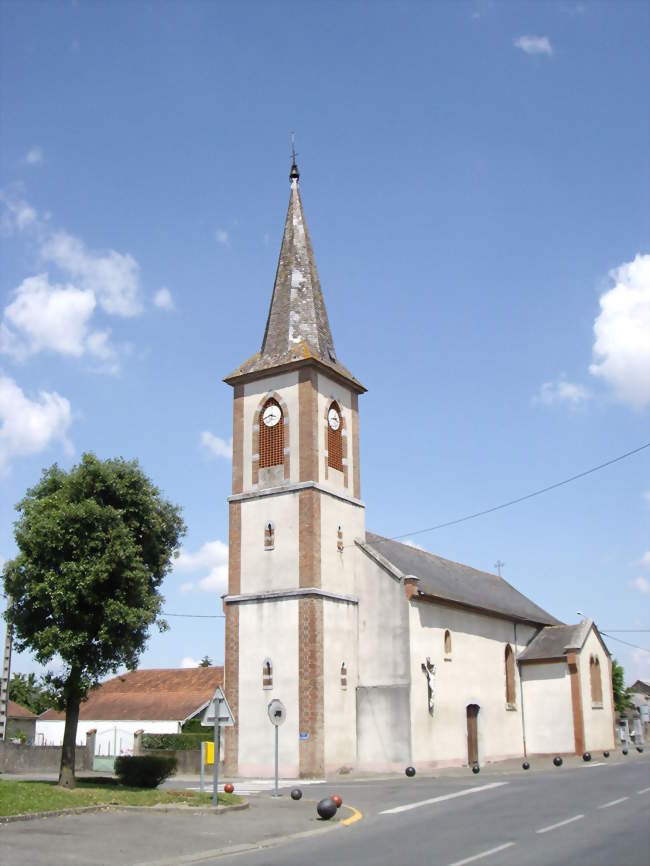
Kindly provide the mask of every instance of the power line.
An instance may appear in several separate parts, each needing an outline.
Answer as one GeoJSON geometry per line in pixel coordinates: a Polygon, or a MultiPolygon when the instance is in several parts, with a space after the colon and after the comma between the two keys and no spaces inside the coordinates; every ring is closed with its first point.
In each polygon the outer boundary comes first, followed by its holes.
{"type": "Polygon", "coordinates": [[[550,491],[587,476],[636,454],[650,447],[650,441],[634,449],[589,469],[565,479],[504,503],[446,522],[422,529],[412,531],[393,536],[385,540],[396,540],[430,532],[457,524],[504,509],[550,491]]]}
{"type": "Polygon", "coordinates": [[[602,630],[601,634],[627,646],[649,653],[650,653],[650,649],[639,646],[616,637],[603,631],[602,630]]]}
{"type": "Polygon", "coordinates": [[[630,633],[650,633],[650,629],[642,628],[644,629],[606,629],[610,632],[623,633],[627,632],[630,633]]]}

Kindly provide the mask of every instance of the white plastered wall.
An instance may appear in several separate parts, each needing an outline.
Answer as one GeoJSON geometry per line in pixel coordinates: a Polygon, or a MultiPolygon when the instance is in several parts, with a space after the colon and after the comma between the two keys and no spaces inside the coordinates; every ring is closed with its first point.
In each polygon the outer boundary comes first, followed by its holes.
{"type": "Polygon", "coordinates": [[[514,622],[448,606],[425,602],[412,602],[410,606],[411,662],[411,707],[413,760],[435,766],[468,764],[467,723],[467,705],[479,705],[477,724],[479,763],[522,755],[523,742],[519,680],[515,665],[515,710],[506,706],[505,649],[509,642],[514,652],[521,652],[535,631],[534,627],[518,624],[516,646],[514,622]],[[435,701],[433,717],[429,712],[427,680],[421,666],[428,657],[435,666],[435,701]],[[446,628],[451,632],[451,652],[449,660],[445,660],[444,637],[446,628]]]}
{"type": "Polygon", "coordinates": [[[585,743],[586,751],[594,750],[611,749],[615,747],[613,730],[612,703],[612,688],[609,672],[608,657],[602,644],[592,627],[578,657],[578,663],[581,687],[585,743]],[[596,704],[592,701],[590,673],[590,658],[593,654],[599,658],[603,699],[601,704],[596,704]]]}
{"type": "Polygon", "coordinates": [[[241,506],[241,579],[240,590],[243,594],[298,587],[298,542],[299,502],[297,493],[288,492],[247,500],[241,506]],[[264,526],[271,521],[275,527],[275,541],[273,550],[266,550],[264,544],[264,526]]]}
{"type": "Polygon", "coordinates": [[[253,490],[252,475],[252,433],[254,417],[265,397],[277,392],[286,405],[290,423],[285,426],[285,434],[284,447],[290,449],[291,454],[290,467],[290,482],[299,481],[299,464],[298,453],[299,431],[298,376],[298,372],[294,371],[250,382],[244,385],[243,449],[243,491],[253,490]]]}
{"type": "MultiPolygon", "coordinates": [[[[139,730],[155,734],[180,733],[181,722],[170,720],[79,720],[77,728],[76,743],[79,747],[85,745],[87,732],[93,729],[97,731],[95,750],[96,755],[111,756],[118,754],[131,754],[133,750],[134,733],[139,730]]],[[[63,741],[65,720],[36,720],[35,745],[62,745],[63,741]]]]}
{"type": "Polygon", "coordinates": [[[348,595],[355,595],[355,565],[358,549],[354,542],[356,538],[365,538],[365,508],[342,500],[334,496],[325,494],[320,497],[321,511],[321,584],[324,589],[348,595]],[[343,540],[343,551],[339,552],[337,548],[338,526],[342,526],[343,540]]]}
{"type": "Polygon", "coordinates": [[[356,737],[356,686],[358,678],[357,649],[357,605],[351,603],[323,600],[324,640],[324,705],[325,761],[326,771],[334,771],[343,765],[354,764],[357,758],[356,737]],[[342,689],[340,672],[342,662],[347,668],[347,687],[342,689]]]}
{"type": "Polygon", "coordinates": [[[276,697],[283,702],[287,711],[286,720],[279,730],[279,772],[286,777],[295,777],[298,772],[298,603],[297,598],[259,603],[239,604],[239,773],[245,776],[268,776],[273,774],[274,762],[274,727],[270,721],[267,710],[270,701],[276,697]],[[273,663],[273,689],[264,689],[262,679],[263,663],[268,657],[273,663]]]}
{"type": "Polygon", "coordinates": [[[524,699],[527,751],[529,755],[574,752],[575,746],[570,675],[566,659],[543,663],[525,663],[520,666],[524,699]]]}

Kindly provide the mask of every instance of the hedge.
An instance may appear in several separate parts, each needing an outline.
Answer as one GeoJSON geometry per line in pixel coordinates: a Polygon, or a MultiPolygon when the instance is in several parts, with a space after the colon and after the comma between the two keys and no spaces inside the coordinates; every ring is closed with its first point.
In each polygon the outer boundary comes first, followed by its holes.
{"type": "Polygon", "coordinates": [[[142,788],[155,788],[176,771],[177,761],[175,757],[148,755],[150,756],[119,756],[115,759],[114,770],[121,784],[129,787],[142,788]]]}
{"type": "Polygon", "coordinates": [[[213,730],[207,727],[203,733],[169,734],[143,734],[142,739],[143,749],[160,750],[199,750],[202,741],[212,741],[213,737],[213,730]]]}

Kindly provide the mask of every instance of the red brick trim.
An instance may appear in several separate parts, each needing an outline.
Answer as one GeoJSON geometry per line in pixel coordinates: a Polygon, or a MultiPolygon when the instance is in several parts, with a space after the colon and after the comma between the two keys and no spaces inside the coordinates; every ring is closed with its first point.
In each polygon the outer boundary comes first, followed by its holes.
{"type": "Polygon", "coordinates": [[[239,607],[235,605],[223,605],[226,618],[225,625],[225,643],[224,688],[227,700],[235,718],[235,726],[225,728],[225,738],[224,751],[225,771],[229,776],[237,775],[238,769],[238,734],[239,712],[239,607]]]}
{"type": "Polygon", "coordinates": [[[351,395],[351,419],[350,430],[352,441],[353,475],[353,485],[352,494],[357,498],[361,497],[359,452],[360,448],[359,441],[359,423],[358,400],[358,394],[354,391],[351,395]]]}
{"type": "Polygon", "coordinates": [[[299,491],[299,535],[298,539],[299,557],[299,587],[320,587],[321,583],[321,508],[320,493],[316,490],[311,488],[299,491]]]}
{"type": "Polygon", "coordinates": [[[318,430],[317,423],[318,407],[317,372],[312,366],[299,369],[299,481],[306,481],[311,480],[318,481],[318,430]]]}
{"type": "Polygon", "coordinates": [[[575,750],[577,754],[583,754],[585,749],[584,726],[581,695],[579,667],[577,654],[574,652],[567,653],[567,659],[570,676],[571,688],[572,710],[574,730],[575,750]]]}
{"type": "Polygon", "coordinates": [[[241,493],[243,490],[243,448],[244,442],[243,438],[244,424],[244,390],[243,385],[236,385],[234,389],[233,416],[233,445],[232,468],[232,493],[241,493]]]}
{"type": "Polygon", "coordinates": [[[274,399],[279,405],[283,413],[284,435],[284,480],[290,480],[290,456],[291,452],[290,439],[290,419],[287,404],[278,392],[269,392],[263,396],[259,403],[253,416],[252,435],[252,481],[253,487],[259,483],[259,443],[260,439],[259,432],[261,420],[261,413],[264,406],[269,399],[274,399]]]}
{"type": "Polygon", "coordinates": [[[324,667],[323,634],[323,600],[318,598],[300,598],[299,606],[299,731],[309,733],[308,739],[299,739],[299,777],[322,777],[325,769],[324,752],[324,667]]]}
{"type": "Polygon", "coordinates": [[[349,472],[348,461],[348,446],[349,432],[346,418],[346,414],[340,402],[334,396],[330,396],[326,401],[323,423],[324,440],[325,445],[323,459],[324,473],[324,477],[327,481],[330,467],[329,464],[329,455],[327,446],[329,433],[328,413],[333,404],[335,403],[341,420],[341,444],[344,487],[348,487],[349,472]]]}

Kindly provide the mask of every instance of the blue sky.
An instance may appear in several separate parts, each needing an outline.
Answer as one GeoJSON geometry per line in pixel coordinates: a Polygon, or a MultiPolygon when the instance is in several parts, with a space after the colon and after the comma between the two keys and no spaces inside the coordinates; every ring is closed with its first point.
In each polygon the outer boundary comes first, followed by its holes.
{"type": "MultiPolygon", "coordinates": [[[[52,461],[69,468],[85,450],[137,459],[169,497],[183,506],[189,529],[179,566],[163,587],[168,613],[219,613],[226,569],[232,392],[221,379],[261,344],[288,198],[289,132],[296,129],[302,194],[338,356],[369,389],[360,401],[362,490],[370,530],[389,535],[406,533],[486,508],[587,469],[650,440],[650,123],[648,110],[650,11],[646,3],[411,3],[5,2],[0,5],[2,40],[0,346],[0,558],[13,556],[13,505],[52,461]],[[400,447],[385,452],[387,432],[400,447]]],[[[650,450],[522,505],[413,539],[438,554],[489,570],[502,559],[504,577],[558,617],[571,623],[582,610],[605,630],[650,628],[650,450]]],[[[170,618],[171,631],[152,635],[142,666],[176,666],[205,655],[223,660],[223,620],[170,618]]],[[[650,678],[650,654],[610,641],[628,676],[650,678]]],[[[650,634],[618,633],[618,637],[647,648],[650,634]]],[[[37,669],[28,656],[14,656],[13,670],[37,669]]]]}

